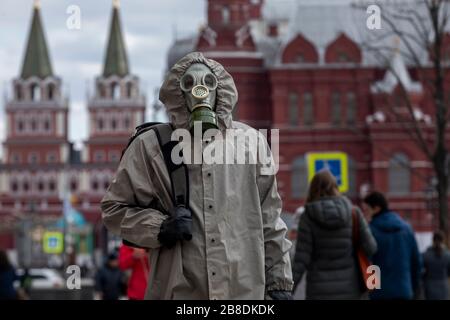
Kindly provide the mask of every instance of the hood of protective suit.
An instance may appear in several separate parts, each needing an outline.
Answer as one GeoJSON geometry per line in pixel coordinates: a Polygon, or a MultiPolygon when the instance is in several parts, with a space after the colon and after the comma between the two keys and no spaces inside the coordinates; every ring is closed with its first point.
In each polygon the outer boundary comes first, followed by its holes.
{"type": "Polygon", "coordinates": [[[204,64],[210,68],[212,72],[217,78],[218,82],[215,113],[217,114],[219,129],[223,130],[231,127],[232,123],[232,112],[238,100],[238,93],[233,78],[224,68],[221,64],[213,60],[205,58],[203,54],[198,52],[194,52],[187,55],[178,61],[167,74],[164,82],[160,90],[159,97],[160,101],[164,104],[167,109],[170,122],[177,128],[189,129],[189,119],[190,113],[183,93],[180,87],[180,80],[190,66],[195,63],[200,63],[204,64]]]}

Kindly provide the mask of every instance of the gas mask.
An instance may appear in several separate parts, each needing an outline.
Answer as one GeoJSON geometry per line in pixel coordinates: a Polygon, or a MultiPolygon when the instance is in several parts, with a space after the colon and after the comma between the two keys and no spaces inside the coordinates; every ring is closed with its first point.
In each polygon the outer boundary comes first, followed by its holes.
{"type": "Polygon", "coordinates": [[[192,131],[194,127],[194,122],[201,122],[203,132],[209,129],[218,129],[217,118],[215,113],[216,93],[218,82],[217,78],[207,66],[201,63],[195,63],[190,66],[180,80],[180,87],[184,94],[188,108],[190,112],[189,127],[192,131]]]}

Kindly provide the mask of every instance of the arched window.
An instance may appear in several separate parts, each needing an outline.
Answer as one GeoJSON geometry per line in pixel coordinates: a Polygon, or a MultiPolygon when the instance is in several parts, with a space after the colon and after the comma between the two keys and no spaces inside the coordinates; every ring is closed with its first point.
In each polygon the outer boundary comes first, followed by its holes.
{"type": "Polygon", "coordinates": [[[36,131],[37,129],[37,123],[35,119],[32,119],[30,123],[32,132],[36,131]]]}
{"type": "Polygon", "coordinates": [[[28,181],[24,181],[23,184],[23,190],[26,192],[28,192],[30,188],[29,187],[29,183],[28,181]]]}
{"type": "Polygon", "coordinates": [[[129,99],[130,98],[132,97],[133,89],[133,84],[132,82],[128,82],[126,85],[126,95],[129,99]]]}
{"type": "Polygon", "coordinates": [[[298,126],[299,114],[298,97],[297,93],[293,92],[289,94],[288,100],[289,120],[288,118],[290,126],[298,126]]]}
{"type": "Polygon", "coordinates": [[[104,162],[105,160],[105,152],[100,150],[94,153],[94,162],[104,162]]]}
{"type": "Polygon", "coordinates": [[[37,153],[33,152],[31,154],[30,152],[29,159],[29,163],[32,164],[37,164],[39,161],[39,157],[37,153]]]}
{"type": "Polygon", "coordinates": [[[102,84],[98,84],[98,91],[99,95],[101,98],[105,98],[106,96],[105,90],[105,86],[102,84]]]}
{"type": "Polygon", "coordinates": [[[310,92],[307,92],[303,93],[303,119],[304,125],[308,126],[313,124],[314,120],[313,100],[312,94],[310,92]]]}
{"type": "Polygon", "coordinates": [[[103,182],[103,189],[106,190],[107,190],[110,184],[110,183],[109,179],[105,179],[103,182]]]}
{"type": "Polygon", "coordinates": [[[24,124],[23,120],[19,119],[18,121],[17,119],[17,130],[18,132],[22,132],[24,129],[24,124]]]}
{"type": "Polygon", "coordinates": [[[125,130],[128,130],[130,126],[130,122],[131,124],[129,116],[126,116],[124,119],[124,126],[125,130]]]}
{"type": "Polygon", "coordinates": [[[47,90],[47,96],[48,100],[53,100],[55,95],[55,85],[51,83],[51,84],[48,85],[47,90]]]}
{"type": "Polygon", "coordinates": [[[76,179],[74,178],[73,177],[70,183],[70,189],[72,192],[77,191],[78,187],[78,183],[76,179]]]}
{"type": "Polygon", "coordinates": [[[10,189],[11,187],[11,191],[16,192],[18,191],[18,184],[16,180],[14,180],[11,182],[10,189]]]}
{"type": "Polygon", "coordinates": [[[111,121],[111,126],[112,130],[116,130],[117,126],[117,120],[113,118],[111,121]]]}
{"type": "Polygon", "coordinates": [[[356,101],[355,94],[352,92],[348,92],[347,95],[347,122],[350,126],[351,125],[355,123],[356,113],[356,101]]]}
{"type": "Polygon", "coordinates": [[[102,131],[104,128],[104,122],[102,118],[99,118],[97,121],[97,127],[99,131],[102,131]]]}
{"type": "Polygon", "coordinates": [[[51,179],[49,182],[49,191],[54,192],[56,189],[56,184],[54,180],[55,179],[51,179]]]}
{"type": "Polygon", "coordinates": [[[222,16],[222,20],[223,24],[229,24],[230,20],[230,10],[227,6],[223,6],[225,7],[222,7],[221,12],[222,16]]]}
{"type": "Polygon", "coordinates": [[[306,197],[306,193],[308,188],[308,183],[306,163],[304,156],[300,156],[293,161],[292,168],[291,193],[293,199],[300,199],[306,197]]]}
{"type": "Polygon", "coordinates": [[[50,121],[47,119],[45,119],[44,122],[44,128],[45,132],[49,132],[50,130],[50,121]]]}
{"type": "Polygon", "coordinates": [[[16,84],[15,87],[15,94],[16,100],[20,101],[21,100],[23,99],[22,86],[20,84],[16,84]]]}
{"type": "Polygon", "coordinates": [[[31,87],[31,100],[34,101],[40,101],[41,99],[41,89],[38,84],[33,84],[31,87]]]}
{"type": "Polygon", "coordinates": [[[341,97],[339,92],[333,92],[331,98],[331,120],[332,124],[336,126],[340,125],[341,121],[341,97]]]}
{"type": "Polygon", "coordinates": [[[111,86],[111,95],[112,99],[117,100],[120,98],[120,88],[118,84],[116,83],[112,83],[111,86]]]}
{"type": "Polygon", "coordinates": [[[42,192],[44,189],[44,182],[41,180],[39,180],[37,184],[37,188],[39,192],[42,192]]]}
{"type": "Polygon", "coordinates": [[[99,184],[97,179],[95,177],[91,182],[91,188],[93,191],[97,191],[99,188],[99,184]]]}
{"type": "Polygon", "coordinates": [[[388,178],[389,185],[388,189],[390,193],[400,195],[404,195],[409,193],[411,188],[411,174],[410,163],[409,158],[405,154],[401,153],[395,153],[389,162],[389,180],[388,178]]]}

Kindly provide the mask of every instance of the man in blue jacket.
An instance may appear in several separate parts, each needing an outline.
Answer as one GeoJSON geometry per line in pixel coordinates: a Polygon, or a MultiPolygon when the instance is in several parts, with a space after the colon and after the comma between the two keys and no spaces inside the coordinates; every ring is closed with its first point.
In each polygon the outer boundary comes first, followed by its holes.
{"type": "Polygon", "coordinates": [[[389,210],[387,201],[383,194],[378,192],[372,192],[364,198],[364,208],[371,218],[370,225],[371,231],[377,242],[378,246],[378,250],[372,258],[372,263],[380,268],[381,289],[373,290],[370,294],[370,299],[413,299],[417,296],[418,292],[422,266],[421,256],[419,252],[413,230],[398,214],[389,210]]]}

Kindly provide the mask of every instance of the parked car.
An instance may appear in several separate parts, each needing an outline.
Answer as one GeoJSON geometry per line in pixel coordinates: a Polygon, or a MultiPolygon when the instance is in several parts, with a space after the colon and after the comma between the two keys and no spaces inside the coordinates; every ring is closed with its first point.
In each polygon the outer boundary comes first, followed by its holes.
{"type": "MultiPolygon", "coordinates": [[[[65,285],[65,281],[61,275],[56,270],[50,269],[30,269],[28,270],[31,280],[31,289],[46,289],[63,288],[65,285]]],[[[21,278],[24,274],[24,269],[18,269],[16,274],[21,278]]],[[[17,281],[16,287],[20,287],[20,281],[17,281]]]]}

